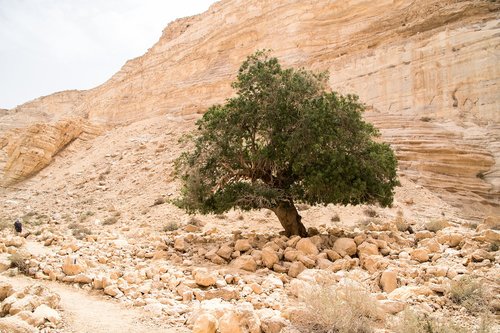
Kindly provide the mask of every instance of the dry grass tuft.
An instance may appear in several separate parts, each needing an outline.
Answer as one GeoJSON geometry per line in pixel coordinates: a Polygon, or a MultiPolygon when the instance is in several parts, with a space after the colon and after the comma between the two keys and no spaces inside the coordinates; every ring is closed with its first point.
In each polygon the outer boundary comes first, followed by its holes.
{"type": "Polygon", "coordinates": [[[430,231],[435,232],[439,231],[445,228],[450,226],[450,224],[447,220],[443,219],[435,219],[437,220],[432,220],[427,223],[426,222],[425,228],[430,231]]]}
{"type": "Polygon", "coordinates": [[[69,225],[68,228],[72,230],[72,235],[76,238],[80,240],[81,240],[87,237],[86,236],[91,234],[92,233],[90,229],[86,227],[82,226],[77,223],[73,223],[69,225]]]}
{"type": "Polygon", "coordinates": [[[338,333],[366,333],[373,332],[374,323],[382,318],[382,313],[376,306],[377,302],[373,299],[369,293],[351,286],[324,286],[316,285],[305,291],[301,297],[301,301],[304,303],[306,310],[299,318],[291,318],[293,323],[299,328],[304,331],[323,333],[335,332],[338,333]]]}
{"type": "Polygon", "coordinates": [[[79,218],[79,221],[82,223],[86,221],[89,217],[94,215],[94,212],[90,211],[85,211],[87,212],[82,213],[79,218]]]}
{"type": "Polygon", "coordinates": [[[370,217],[374,218],[372,217],[377,217],[378,215],[377,211],[373,208],[371,207],[367,207],[367,208],[363,210],[363,212],[366,216],[370,217]]]}
{"type": "Polygon", "coordinates": [[[28,275],[29,271],[29,267],[28,260],[27,256],[24,255],[18,252],[13,254],[9,258],[11,262],[11,268],[18,268],[19,272],[23,274],[28,275]]]}
{"type": "Polygon", "coordinates": [[[395,225],[398,230],[398,231],[403,232],[408,231],[410,227],[409,225],[404,218],[402,211],[399,210],[395,219],[394,222],[395,225]]]}
{"type": "Polygon", "coordinates": [[[206,224],[202,220],[194,216],[189,219],[188,224],[194,225],[195,226],[202,227],[206,224]]]}
{"type": "Polygon", "coordinates": [[[452,281],[448,295],[451,300],[455,303],[461,305],[471,313],[484,313],[489,311],[488,298],[484,290],[483,284],[479,280],[469,276],[465,276],[457,281],[452,281]]]}
{"type": "Polygon", "coordinates": [[[456,325],[443,318],[439,320],[426,314],[419,314],[410,310],[404,311],[400,320],[397,325],[393,328],[395,332],[408,333],[467,333],[467,330],[456,325]]]}
{"type": "Polygon", "coordinates": [[[167,232],[174,231],[178,229],[179,229],[179,225],[174,221],[170,221],[164,226],[163,231],[163,232],[167,232]]]}
{"type": "Polygon", "coordinates": [[[118,218],[115,216],[111,216],[113,217],[109,217],[104,220],[102,224],[105,225],[112,225],[117,223],[118,222],[118,218]]]}

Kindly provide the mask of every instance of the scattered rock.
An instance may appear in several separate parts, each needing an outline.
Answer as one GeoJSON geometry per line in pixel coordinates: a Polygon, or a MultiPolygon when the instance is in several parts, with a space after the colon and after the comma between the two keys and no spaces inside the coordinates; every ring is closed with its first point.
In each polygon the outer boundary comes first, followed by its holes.
{"type": "Polygon", "coordinates": [[[14,316],[12,316],[8,317],[0,318],[0,332],[17,333],[35,333],[40,331],[36,329],[36,328],[30,325],[18,317],[14,316]]]}
{"type": "Polygon", "coordinates": [[[366,255],[379,255],[378,246],[372,243],[369,243],[365,241],[366,242],[364,242],[358,246],[357,250],[359,258],[360,257],[366,255]]]}
{"type": "Polygon", "coordinates": [[[411,259],[415,260],[419,262],[425,262],[429,260],[429,250],[426,248],[420,248],[413,250],[411,254],[411,259]]]}
{"type": "Polygon", "coordinates": [[[194,274],[195,282],[199,285],[203,287],[208,287],[216,284],[217,279],[215,275],[206,271],[207,270],[196,270],[194,274]]]}
{"type": "Polygon", "coordinates": [[[42,319],[47,320],[56,325],[61,321],[61,317],[59,313],[55,310],[51,308],[44,304],[42,304],[36,308],[33,314],[35,317],[42,318],[42,319]]]}
{"type": "Polygon", "coordinates": [[[385,313],[389,314],[394,315],[404,310],[406,306],[406,303],[400,301],[388,300],[380,300],[379,303],[380,307],[385,313]]]}
{"type": "Polygon", "coordinates": [[[257,268],[257,264],[255,260],[252,256],[248,255],[243,255],[231,261],[231,266],[235,268],[241,269],[252,272],[255,272],[257,268]]]}
{"type": "Polygon", "coordinates": [[[262,261],[265,267],[272,269],[275,264],[279,262],[279,258],[278,255],[274,249],[270,247],[265,247],[262,251],[262,261]]]}
{"type": "Polygon", "coordinates": [[[355,253],[356,255],[357,247],[356,243],[353,239],[349,238],[338,238],[335,242],[332,249],[342,257],[347,256],[345,255],[353,256],[355,253]]]}
{"type": "Polygon", "coordinates": [[[252,305],[248,303],[244,303],[237,306],[237,308],[224,314],[219,320],[219,333],[261,333],[260,324],[260,319],[254,311],[252,305]]]}
{"type": "Polygon", "coordinates": [[[336,251],[329,249],[327,249],[323,252],[326,253],[329,260],[334,261],[335,261],[342,258],[336,251]]]}
{"type": "Polygon", "coordinates": [[[245,252],[246,251],[250,250],[252,247],[248,239],[238,239],[235,243],[235,251],[245,252]]]}
{"type": "Polygon", "coordinates": [[[226,245],[222,245],[218,251],[215,253],[219,256],[224,259],[229,260],[231,259],[231,254],[233,253],[233,249],[230,246],[226,245]]]}
{"type": "Polygon", "coordinates": [[[486,251],[482,249],[478,249],[474,251],[471,256],[471,259],[476,262],[481,262],[485,260],[495,261],[495,256],[486,251]]]}
{"type": "Polygon", "coordinates": [[[0,302],[4,301],[4,299],[10,296],[14,293],[13,286],[8,283],[4,282],[0,282],[0,302]]]}
{"type": "Polygon", "coordinates": [[[197,319],[193,327],[193,333],[215,333],[218,327],[218,322],[216,318],[211,314],[207,313],[202,313],[197,319]]]}
{"type": "Polygon", "coordinates": [[[119,297],[123,294],[120,290],[116,285],[110,285],[104,288],[104,293],[107,295],[114,297],[119,297]]]}
{"type": "Polygon", "coordinates": [[[396,272],[392,271],[384,271],[381,276],[380,281],[380,286],[384,292],[389,293],[393,291],[393,290],[397,288],[397,276],[396,272]]]}
{"type": "Polygon", "coordinates": [[[85,271],[86,268],[82,261],[77,257],[79,256],[67,256],[64,260],[62,267],[63,272],[67,275],[71,275],[70,276],[79,274],[85,271]]]}
{"type": "Polygon", "coordinates": [[[319,254],[319,251],[316,245],[308,238],[303,238],[298,241],[296,245],[296,249],[302,252],[307,255],[315,255],[319,254]]]}
{"type": "Polygon", "coordinates": [[[177,237],[174,242],[174,248],[179,251],[183,252],[185,251],[187,246],[184,237],[177,237]]]}

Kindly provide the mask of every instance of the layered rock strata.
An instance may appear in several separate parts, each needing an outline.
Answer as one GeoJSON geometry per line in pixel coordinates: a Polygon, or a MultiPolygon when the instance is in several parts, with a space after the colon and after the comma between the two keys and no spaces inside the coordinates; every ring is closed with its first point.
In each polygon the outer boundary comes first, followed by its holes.
{"type": "Polygon", "coordinates": [[[340,1],[259,1],[225,0],[214,4],[206,13],[174,21],[165,29],[161,38],[145,55],[129,61],[107,83],[85,92],[64,92],[46,97],[1,114],[0,129],[17,127],[17,131],[4,135],[0,160],[2,182],[20,180],[34,173],[39,168],[16,166],[11,161],[18,150],[6,147],[29,146],[38,152],[24,162],[41,166],[49,163],[55,147],[63,147],[81,129],[74,129],[54,140],[52,135],[45,136],[49,143],[36,144],[21,133],[29,135],[33,120],[42,114],[52,124],[70,114],[100,124],[121,124],[159,115],[186,116],[204,112],[209,105],[222,102],[233,93],[230,84],[242,60],[257,49],[268,48],[287,66],[303,66],[317,70],[329,70],[331,87],[344,93],[354,92],[383,116],[398,116],[408,119],[433,118],[435,126],[429,126],[423,121],[413,121],[404,129],[390,120],[377,122],[384,136],[400,150],[402,168],[424,185],[438,190],[456,203],[499,205],[499,147],[497,143],[500,102],[498,54],[499,36],[499,4],[491,1],[452,0],[340,1]],[[410,152],[402,152],[416,133],[438,140],[435,144],[453,148],[431,148],[432,143],[410,143],[410,152]],[[441,125],[449,122],[444,135],[440,135],[441,125]],[[463,160],[464,152],[470,156],[463,160]]]}

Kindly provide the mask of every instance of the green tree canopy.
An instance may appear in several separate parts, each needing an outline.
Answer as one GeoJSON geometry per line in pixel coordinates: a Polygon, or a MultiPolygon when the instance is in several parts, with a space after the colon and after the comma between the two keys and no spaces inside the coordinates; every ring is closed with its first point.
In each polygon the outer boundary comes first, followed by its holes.
{"type": "Polygon", "coordinates": [[[222,213],[234,207],[245,210],[267,208],[275,212],[288,235],[297,234],[303,236],[308,235],[294,204],[300,202],[311,204],[346,204],[377,203],[385,207],[393,202],[394,187],[398,184],[396,173],[397,160],[389,145],[372,140],[379,133],[372,125],[363,121],[362,114],[364,107],[355,95],[343,95],[327,90],[327,74],[321,73],[317,74],[304,69],[282,68],[277,58],[270,57],[266,51],[258,51],[244,61],[232,86],[237,92],[236,96],[227,100],[225,104],[212,106],[197,123],[198,128],[193,137],[194,146],[192,150],[181,155],[177,161],[177,171],[183,181],[182,197],[175,203],[189,212],[210,213],[222,213]]]}

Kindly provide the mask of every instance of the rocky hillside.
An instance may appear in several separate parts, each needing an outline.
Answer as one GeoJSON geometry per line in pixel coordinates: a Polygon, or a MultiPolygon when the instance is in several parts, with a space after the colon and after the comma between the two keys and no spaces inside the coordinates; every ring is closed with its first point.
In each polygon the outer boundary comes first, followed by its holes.
{"type": "Polygon", "coordinates": [[[498,44],[499,3],[489,1],[454,0],[340,1],[256,1],[224,0],[215,4],[205,13],[173,22],[165,29],[161,38],[145,55],[127,62],[122,69],[104,84],[88,91],[68,91],[41,98],[0,114],[0,182],[5,185],[13,184],[33,175],[52,162],[55,156],[71,142],[90,139],[107,130],[109,125],[120,125],[162,115],[179,116],[187,119],[232,95],[230,84],[243,58],[257,49],[268,48],[285,64],[330,71],[330,87],[345,93],[356,92],[371,109],[366,116],[380,128],[384,139],[395,147],[400,161],[401,172],[417,183],[437,192],[444,199],[456,206],[464,206],[468,216],[477,218],[487,214],[497,214],[500,210],[500,134],[498,44]]]}

